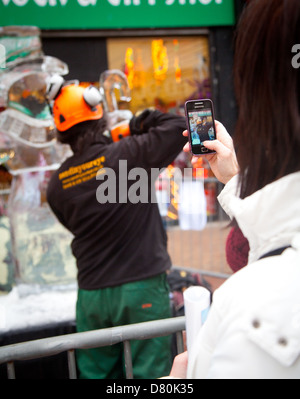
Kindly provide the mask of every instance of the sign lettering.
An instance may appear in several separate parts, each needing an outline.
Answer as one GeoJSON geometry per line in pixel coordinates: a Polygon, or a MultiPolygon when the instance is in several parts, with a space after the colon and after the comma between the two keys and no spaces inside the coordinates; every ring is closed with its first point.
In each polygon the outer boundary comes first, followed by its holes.
{"type": "Polygon", "coordinates": [[[234,25],[235,19],[234,0],[0,0],[0,25],[35,25],[42,29],[102,29],[129,28],[194,27],[221,25],[234,25]]]}

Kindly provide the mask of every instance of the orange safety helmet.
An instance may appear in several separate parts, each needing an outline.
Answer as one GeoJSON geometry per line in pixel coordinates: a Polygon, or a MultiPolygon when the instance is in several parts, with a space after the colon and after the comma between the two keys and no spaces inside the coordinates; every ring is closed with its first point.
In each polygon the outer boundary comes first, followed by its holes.
{"type": "Polygon", "coordinates": [[[96,120],[102,118],[103,114],[103,108],[100,102],[101,95],[95,87],[91,86],[86,88],[76,84],[69,84],[71,85],[62,86],[59,93],[54,101],[53,112],[54,121],[57,129],[62,132],[67,130],[78,123],[90,120],[96,120]]]}

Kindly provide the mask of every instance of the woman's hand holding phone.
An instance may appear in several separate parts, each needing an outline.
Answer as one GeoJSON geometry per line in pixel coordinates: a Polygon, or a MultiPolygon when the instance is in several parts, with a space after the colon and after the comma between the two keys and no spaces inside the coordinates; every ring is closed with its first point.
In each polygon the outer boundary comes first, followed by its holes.
{"type": "MultiPolygon", "coordinates": [[[[225,184],[234,176],[239,173],[239,168],[234,147],[232,138],[231,137],[223,125],[219,122],[215,121],[217,140],[206,141],[203,143],[205,147],[216,152],[212,154],[202,155],[209,163],[212,170],[217,179],[224,184],[225,184]]],[[[183,149],[186,152],[190,152],[190,145],[188,142],[183,149]]],[[[198,156],[193,156],[192,160],[192,164],[198,160],[198,156]]],[[[183,136],[188,136],[187,130],[183,132],[183,136]]]]}

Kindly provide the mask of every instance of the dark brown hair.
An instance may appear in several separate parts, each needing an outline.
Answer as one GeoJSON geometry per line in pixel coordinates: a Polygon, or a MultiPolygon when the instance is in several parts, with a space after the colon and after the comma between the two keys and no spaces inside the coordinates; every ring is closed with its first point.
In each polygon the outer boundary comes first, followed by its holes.
{"type": "Polygon", "coordinates": [[[236,38],[234,72],[236,96],[239,108],[239,112],[234,139],[240,169],[241,189],[241,198],[245,198],[266,185],[290,173],[300,171],[300,69],[293,68],[292,63],[293,54],[291,49],[295,44],[300,43],[300,0],[252,0],[246,8],[239,22],[236,38]]]}
{"type": "Polygon", "coordinates": [[[65,144],[69,144],[72,150],[76,154],[80,154],[88,147],[92,144],[96,143],[102,135],[107,128],[107,119],[104,115],[101,119],[95,120],[91,120],[82,122],[75,125],[66,131],[62,132],[57,130],[57,138],[59,142],[65,144]]]}

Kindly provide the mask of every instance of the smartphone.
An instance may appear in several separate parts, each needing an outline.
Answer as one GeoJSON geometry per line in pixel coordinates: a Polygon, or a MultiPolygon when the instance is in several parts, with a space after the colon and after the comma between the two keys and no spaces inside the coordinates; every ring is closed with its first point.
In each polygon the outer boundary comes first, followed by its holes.
{"type": "Polygon", "coordinates": [[[216,133],[214,115],[213,104],[210,99],[200,99],[198,100],[187,101],[185,104],[185,110],[187,122],[187,127],[191,149],[192,154],[198,156],[213,153],[215,153],[215,151],[210,150],[203,145],[203,142],[207,140],[216,140],[216,133]]]}

